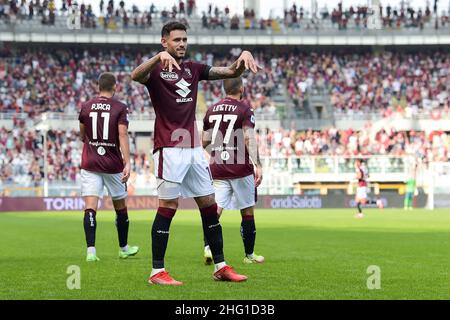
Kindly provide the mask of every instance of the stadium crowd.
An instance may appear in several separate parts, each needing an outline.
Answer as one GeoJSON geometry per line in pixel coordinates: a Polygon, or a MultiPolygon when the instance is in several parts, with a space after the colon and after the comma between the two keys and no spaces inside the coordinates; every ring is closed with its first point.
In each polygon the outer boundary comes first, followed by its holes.
{"type": "Polygon", "coordinates": [[[20,52],[12,55],[5,53],[0,61],[0,112],[23,112],[32,117],[43,112],[63,112],[67,114],[73,114],[77,113],[82,102],[96,94],[96,80],[99,74],[104,71],[114,72],[118,81],[116,97],[127,104],[130,108],[130,113],[148,114],[153,111],[149,108],[151,101],[146,98],[145,87],[132,84],[130,76],[131,69],[140,58],[139,54],[132,60],[120,51],[90,52],[73,52],[66,50],[56,50],[52,54],[39,50],[35,52],[20,52]]]}
{"type": "MultiPolygon", "coordinates": [[[[303,108],[309,93],[330,96],[330,102],[337,116],[355,117],[375,113],[381,114],[386,117],[399,113],[408,118],[416,117],[419,113],[434,118],[449,117],[450,55],[444,51],[436,50],[431,52],[400,53],[387,51],[379,53],[369,52],[356,53],[334,52],[295,52],[271,54],[258,51],[253,54],[264,70],[256,74],[247,74],[245,81],[246,90],[245,97],[260,114],[276,114],[276,108],[273,99],[275,95],[291,100],[295,108],[303,108]]],[[[146,56],[138,51],[110,49],[97,50],[93,49],[78,50],[58,49],[50,51],[44,48],[24,49],[3,47],[0,51],[0,112],[17,113],[26,113],[31,117],[44,111],[76,114],[82,102],[95,94],[97,74],[106,71],[114,72],[119,80],[115,97],[129,105],[131,115],[151,115],[153,111],[145,87],[131,81],[130,74],[133,68],[157,51],[149,52],[146,56]]],[[[213,65],[230,65],[241,52],[241,48],[232,48],[229,54],[210,52],[191,52],[191,59],[213,65]]],[[[208,106],[217,101],[222,96],[221,81],[201,83],[200,89],[208,106]]]]}
{"type": "MultiPolygon", "coordinates": [[[[228,4],[218,6],[210,3],[205,11],[199,12],[195,0],[181,0],[169,2],[167,6],[159,7],[150,2],[145,7],[136,5],[128,1],[100,0],[98,10],[93,10],[92,4],[83,1],[63,0],[61,7],[57,8],[54,0],[0,0],[0,21],[10,24],[14,24],[26,20],[40,19],[42,24],[53,26],[57,17],[79,16],[79,27],[86,28],[103,28],[111,30],[134,28],[151,28],[155,19],[165,23],[171,19],[179,19],[188,25],[195,20],[201,20],[201,28],[208,29],[253,30],[255,29],[277,31],[284,29],[319,29],[326,28],[330,23],[332,28],[343,30],[351,28],[358,29],[366,29],[370,27],[368,19],[372,11],[366,6],[351,6],[343,7],[342,2],[330,10],[326,5],[322,7],[314,14],[294,3],[291,8],[284,10],[283,17],[272,17],[265,19],[257,17],[254,10],[245,8],[241,15],[231,13],[228,4]],[[98,16],[93,12],[99,12],[98,16]]],[[[427,4],[423,7],[414,8],[408,5],[402,5],[398,8],[389,4],[385,7],[379,6],[380,25],[384,28],[418,28],[423,29],[426,24],[431,25],[435,28],[445,28],[450,22],[448,12],[439,12],[439,19],[433,19],[433,14],[438,8],[432,8],[427,4]]]]}
{"type": "Polygon", "coordinates": [[[375,155],[404,156],[412,156],[425,161],[450,161],[450,134],[442,131],[425,132],[421,131],[396,131],[392,129],[384,129],[374,132],[369,125],[365,130],[356,131],[352,129],[342,130],[331,128],[320,131],[316,130],[299,131],[282,129],[274,130],[267,129],[262,131],[258,131],[257,138],[259,149],[262,156],[276,157],[301,156],[334,156],[353,157],[375,155]]]}
{"type": "Polygon", "coordinates": [[[300,108],[306,97],[307,90],[330,93],[330,101],[337,115],[344,115],[351,117],[377,112],[387,116],[400,112],[408,119],[417,116],[419,112],[424,112],[434,117],[449,114],[450,55],[444,51],[407,53],[386,51],[381,53],[291,53],[279,62],[286,74],[288,92],[296,107],[300,108]],[[438,115],[436,109],[440,110],[438,115]]]}
{"type": "MultiPolygon", "coordinates": [[[[116,98],[129,105],[129,113],[137,115],[147,115],[152,114],[151,101],[148,97],[145,87],[131,81],[130,74],[133,68],[141,62],[157,52],[152,52],[145,57],[140,53],[132,54],[123,50],[106,50],[102,51],[88,50],[77,52],[62,49],[51,52],[44,50],[30,51],[24,50],[12,51],[5,49],[0,51],[0,112],[13,113],[26,113],[31,117],[47,112],[63,112],[67,114],[74,114],[78,112],[80,106],[87,98],[95,95],[96,89],[96,79],[101,72],[107,71],[114,72],[118,81],[116,92],[116,98]]],[[[271,98],[277,86],[282,86],[281,73],[272,73],[270,67],[266,72],[262,72],[255,75],[250,74],[246,80],[246,96],[258,113],[264,112],[270,114],[275,114],[275,107],[271,98]]],[[[207,104],[215,103],[222,95],[220,80],[208,83],[204,82],[200,88],[204,95],[207,104]]],[[[229,65],[235,60],[236,56],[215,59],[212,53],[193,53],[194,60],[206,62],[211,65],[229,65]]],[[[234,54],[240,54],[239,48],[234,54]]]]}
{"type": "MultiPolygon", "coordinates": [[[[47,135],[47,158],[44,157],[44,140],[42,131],[30,130],[19,124],[11,130],[0,128],[0,181],[2,185],[15,184],[25,187],[31,187],[42,186],[44,178],[44,162],[47,161],[47,177],[49,182],[78,182],[80,178],[80,168],[82,148],[82,143],[79,137],[79,132],[74,130],[67,131],[57,130],[48,130],[47,135]]],[[[136,133],[130,133],[130,150],[133,173],[131,181],[140,186],[145,186],[153,177],[151,167],[150,154],[136,151],[136,133]]]]}
{"type": "MultiPolygon", "coordinates": [[[[450,161],[450,133],[438,131],[429,132],[417,131],[398,132],[392,129],[373,132],[369,127],[362,131],[346,130],[339,130],[332,128],[320,131],[311,130],[301,131],[279,129],[275,130],[267,129],[257,132],[257,139],[261,155],[265,157],[280,158],[291,156],[339,156],[352,157],[373,155],[414,156],[425,161],[450,161]]],[[[20,125],[11,130],[0,128],[0,180],[3,185],[16,184],[26,187],[41,186],[44,178],[44,162],[43,133],[35,130],[29,130],[20,125]]],[[[65,131],[49,130],[47,138],[47,158],[48,168],[47,174],[49,182],[68,182],[75,183],[79,181],[82,144],[77,131],[65,131]]],[[[141,152],[136,150],[136,134],[132,133],[130,137],[130,147],[132,168],[133,172],[130,182],[130,189],[148,187],[154,184],[155,180],[153,173],[152,161],[149,152],[141,152]]]]}

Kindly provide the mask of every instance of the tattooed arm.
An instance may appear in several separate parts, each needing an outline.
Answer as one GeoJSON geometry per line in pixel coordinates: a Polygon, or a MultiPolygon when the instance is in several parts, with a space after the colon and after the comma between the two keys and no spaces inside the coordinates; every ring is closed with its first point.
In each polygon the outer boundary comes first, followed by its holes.
{"type": "Polygon", "coordinates": [[[250,127],[244,127],[244,133],[245,145],[248,151],[250,159],[255,166],[255,186],[258,187],[261,183],[263,178],[262,169],[262,164],[260,158],[256,137],[255,130],[250,127]]]}
{"type": "Polygon", "coordinates": [[[146,61],[140,65],[132,71],[131,76],[132,80],[140,83],[144,84],[148,81],[151,72],[160,61],[164,69],[168,69],[170,73],[174,67],[181,71],[181,69],[175,59],[166,51],[162,51],[150,59],[146,61]]]}
{"type": "Polygon", "coordinates": [[[243,51],[238,59],[231,65],[227,67],[212,67],[209,71],[209,75],[208,80],[216,80],[232,78],[236,78],[240,76],[244,71],[249,69],[255,73],[261,68],[256,63],[252,55],[249,51],[243,51]]]}

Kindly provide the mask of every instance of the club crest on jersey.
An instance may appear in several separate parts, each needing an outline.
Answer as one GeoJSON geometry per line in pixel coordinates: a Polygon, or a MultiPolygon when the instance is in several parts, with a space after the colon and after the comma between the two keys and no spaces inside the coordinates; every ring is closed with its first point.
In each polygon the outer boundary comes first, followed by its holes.
{"type": "Polygon", "coordinates": [[[183,77],[190,78],[192,78],[192,73],[190,69],[188,68],[187,67],[184,71],[183,77]]]}
{"type": "Polygon", "coordinates": [[[169,72],[161,71],[160,73],[160,77],[165,80],[168,81],[175,81],[179,79],[178,74],[174,72],[169,72]]]}

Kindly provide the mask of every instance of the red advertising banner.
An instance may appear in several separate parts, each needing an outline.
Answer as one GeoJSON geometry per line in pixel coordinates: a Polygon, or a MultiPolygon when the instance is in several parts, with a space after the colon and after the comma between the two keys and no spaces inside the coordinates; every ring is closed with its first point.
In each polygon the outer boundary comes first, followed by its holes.
{"type": "MultiPolygon", "coordinates": [[[[84,201],[82,197],[50,197],[46,198],[40,197],[22,197],[18,198],[8,197],[2,197],[0,200],[0,212],[29,211],[68,211],[73,210],[78,211],[84,209],[84,201]]],[[[128,210],[133,210],[158,209],[158,198],[155,196],[133,196],[128,198],[127,203],[128,210]]],[[[197,205],[193,199],[180,199],[180,209],[196,209],[197,205]]],[[[99,210],[113,210],[113,206],[111,198],[105,197],[99,202],[99,210]]]]}
{"type": "MultiPolygon", "coordinates": [[[[286,209],[309,209],[332,208],[354,208],[356,205],[353,196],[345,195],[322,195],[318,196],[304,195],[263,195],[258,197],[257,208],[286,209]]],[[[19,198],[3,197],[0,200],[0,212],[29,211],[80,211],[84,209],[84,200],[80,197],[23,197],[19,198]]],[[[128,198],[127,206],[129,210],[150,210],[158,208],[158,198],[155,196],[132,196],[128,198]]],[[[377,197],[382,201],[385,208],[403,208],[403,204],[404,196],[393,193],[387,194],[381,194],[377,197]]],[[[180,209],[197,209],[197,205],[193,199],[184,199],[180,198],[179,203],[180,209]]],[[[112,198],[106,197],[100,201],[99,210],[113,210],[112,198]]],[[[414,206],[421,208],[425,207],[427,199],[426,194],[420,193],[414,200],[414,206]]],[[[447,201],[446,205],[450,205],[450,202],[447,201]]]]}

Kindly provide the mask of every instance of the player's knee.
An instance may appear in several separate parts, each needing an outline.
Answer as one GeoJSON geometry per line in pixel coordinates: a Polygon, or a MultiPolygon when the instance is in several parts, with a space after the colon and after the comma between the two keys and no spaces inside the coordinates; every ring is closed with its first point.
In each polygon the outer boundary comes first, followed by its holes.
{"type": "Polygon", "coordinates": [[[98,208],[98,198],[96,197],[91,197],[89,196],[84,198],[85,204],[85,210],[87,209],[91,209],[96,211],[98,208]]]}
{"type": "Polygon", "coordinates": [[[161,207],[173,209],[178,209],[178,199],[168,199],[170,200],[163,199],[159,199],[159,207],[161,207]]]}
{"type": "Polygon", "coordinates": [[[200,197],[196,197],[195,200],[199,208],[204,208],[209,207],[215,204],[216,203],[214,194],[209,195],[200,197]]]}
{"type": "Polygon", "coordinates": [[[241,213],[242,217],[250,217],[254,215],[254,207],[252,206],[253,207],[249,207],[247,208],[241,209],[241,213]]]}
{"type": "Polygon", "coordinates": [[[126,198],[122,199],[116,200],[113,200],[113,205],[115,210],[120,210],[126,208],[126,198]]]}
{"type": "Polygon", "coordinates": [[[224,209],[218,206],[217,209],[217,215],[219,219],[222,214],[223,210],[224,209]]]}

